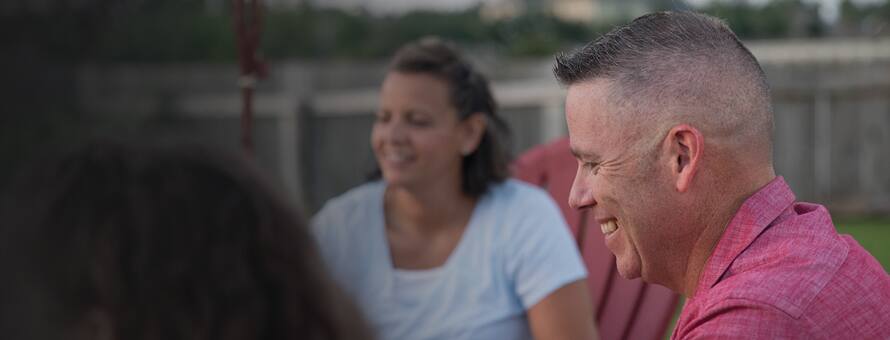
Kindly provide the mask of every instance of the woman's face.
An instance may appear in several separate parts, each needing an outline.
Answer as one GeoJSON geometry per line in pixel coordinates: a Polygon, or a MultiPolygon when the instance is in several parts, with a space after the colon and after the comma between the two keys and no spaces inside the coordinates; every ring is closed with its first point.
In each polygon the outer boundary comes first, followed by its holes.
{"type": "Polygon", "coordinates": [[[383,83],[380,98],[380,107],[377,113],[371,136],[372,148],[384,179],[390,185],[414,187],[437,181],[456,180],[460,183],[462,156],[475,150],[481,136],[476,119],[460,120],[456,109],[450,100],[450,91],[447,83],[431,75],[420,73],[405,73],[393,71],[388,74],[383,83]]]}

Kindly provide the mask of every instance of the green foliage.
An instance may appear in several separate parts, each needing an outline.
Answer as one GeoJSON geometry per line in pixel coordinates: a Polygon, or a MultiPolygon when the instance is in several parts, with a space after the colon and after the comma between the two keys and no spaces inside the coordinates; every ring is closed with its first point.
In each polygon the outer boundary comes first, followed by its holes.
{"type": "MultiPolygon", "coordinates": [[[[562,21],[539,10],[502,21],[483,21],[478,7],[449,12],[416,11],[394,16],[375,16],[361,10],[345,10],[304,5],[294,9],[265,11],[260,52],[270,59],[301,58],[335,58],[344,59],[385,57],[406,42],[428,35],[437,35],[466,46],[486,46],[509,56],[544,56],[591,40],[608,29],[615,22],[596,22],[585,24],[562,21]]],[[[126,61],[131,62],[232,62],[236,59],[235,41],[231,11],[227,6],[216,12],[208,10],[206,0],[95,0],[85,7],[12,17],[0,18],[1,37],[20,45],[35,45],[48,55],[64,60],[126,61]]],[[[776,0],[757,5],[747,1],[717,0],[696,9],[725,19],[742,39],[822,36],[829,29],[819,18],[817,4],[804,0],[776,0]]],[[[841,28],[854,34],[874,34],[890,27],[890,2],[859,5],[846,0],[841,3],[841,28]]],[[[671,1],[654,1],[656,8],[683,8],[671,1]]],[[[625,22],[628,18],[615,18],[616,22],[625,22]]],[[[231,1],[221,0],[224,5],[231,1]]]]}
{"type": "MultiPolygon", "coordinates": [[[[488,22],[481,19],[478,7],[450,12],[416,11],[396,16],[374,16],[362,11],[350,11],[305,5],[295,9],[264,12],[261,51],[268,59],[301,58],[378,58],[387,56],[404,43],[426,36],[435,35],[469,46],[490,45],[507,54],[516,56],[547,55],[571,45],[587,41],[600,31],[593,26],[564,22],[544,14],[530,14],[504,21],[488,22]]],[[[232,62],[236,59],[235,38],[230,8],[218,13],[209,13],[202,0],[106,1],[96,2],[76,13],[54,12],[37,14],[6,22],[6,34],[24,44],[37,41],[46,54],[62,60],[84,60],[120,62],[232,62]],[[14,28],[27,34],[10,35],[14,28]]]]}
{"type": "Polygon", "coordinates": [[[118,23],[115,29],[101,34],[97,51],[97,57],[104,60],[119,61],[155,61],[162,62],[203,60],[204,61],[220,61],[235,60],[235,40],[231,20],[225,17],[173,12],[171,13],[135,16],[126,20],[125,24],[118,23]]]}
{"type": "Polygon", "coordinates": [[[164,62],[201,60],[206,61],[225,61],[234,60],[236,51],[232,20],[227,13],[210,14],[205,9],[205,0],[153,0],[151,1],[128,1],[126,6],[117,7],[115,14],[106,21],[106,29],[97,34],[98,43],[95,55],[99,60],[120,61],[155,61],[164,62]]]}
{"type": "Polygon", "coordinates": [[[515,56],[541,56],[550,55],[569,46],[584,43],[599,35],[602,30],[603,25],[584,25],[562,21],[552,16],[537,13],[524,15],[505,21],[492,23],[490,27],[490,35],[489,40],[505,48],[507,54],[515,56]]]}
{"type": "Polygon", "coordinates": [[[886,34],[890,33],[890,1],[857,4],[849,0],[843,0],[840,4],[839,22],[837,28],[838,34],[843,35],[873,35],[886,34]]]}
{"type": "Polygon", "coordinates": [[[207,14],[204,0],[174,0],[130,1],[96,0],[77,7],[55,6],[46,11],[36,12],[26,12],[0,17],[0,26],[4,40],[11,48],[27,46],[38,53],[58,60],[75,61],[151,61],[156,62],[233,60],[235,55],[232,19],[225,13],[207,14]]]}
{"type": "Polygon", "coordinates": [[[810,37],[824,35],[824,25],[819,17],[817,4],[811,3],[806,3],[800,0],[774,0],[761,5],[755,5],[742,1],[714,1],[697,10],[725,19],[729,25],[738,36],[744,39],[778,38],[787,37],[810,37]]]}
{"type": "Polygon", "coordinates": [[[400,16],[375,17],[363,12],[354,13],[333,9],[316,9],[304,7],[296,10],[273,12],[267,15],[263,43],[263,50],[269,58],[308,57],[362,58],[367,57],[384,57],[405,43],[426,36],[435,35],[467,45],[492,44],[512,55],[542,55],[555,52],[569,44],[582,42],[591,38],[595,32],[590,26],[559,21],[551,16],[537,15],[527,15],[505,21],[487,22],[480,19],[478,8],[452,12],[412,11],[400,16]]]}

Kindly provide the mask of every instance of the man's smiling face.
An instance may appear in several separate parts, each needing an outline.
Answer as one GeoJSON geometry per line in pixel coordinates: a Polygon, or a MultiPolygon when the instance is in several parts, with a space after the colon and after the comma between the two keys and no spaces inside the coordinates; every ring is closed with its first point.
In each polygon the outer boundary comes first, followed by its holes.
{"type": "Polygon", "coordinates": [[[659,172],[654,146],[638,148],[640,138],[651,140],[658,137],[639,133],[641,124],[626,117],[616,118],[620,115],[613,103],[607,100],[611,94],[609,82],[601,78],[570,85],[566,100],[566,116],[572,150],[578,160],[578,168],[569,199],[570,206],[577,209],[589,209],[593,217],[601,226],[607,247],[615,254],[619,274],[628,279],[640,277],[647,278],[647,272],[658,271],[659,258],[669,248],[664,243],[669,242],[671,229],[662,227],[669,222],[670,209],[664,201],[669,195],[670,186],[664,179],[664,172],[659,172]]]}

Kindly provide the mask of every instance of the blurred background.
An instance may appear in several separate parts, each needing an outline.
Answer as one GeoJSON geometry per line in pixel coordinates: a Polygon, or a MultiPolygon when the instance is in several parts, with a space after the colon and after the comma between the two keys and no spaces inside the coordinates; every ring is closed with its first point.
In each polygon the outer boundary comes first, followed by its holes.
{"type": "MultiPolygon", "coordinates": [[[[456,42],[490,78],[503,115],[513,130],[513,154],[566,134],[563,112],[564,91],[551,76],[552,54],[586,43],[616,25],[653,10],[692,9],[723,17],[762,63],[772,87],[776,115],[775,162],[779,174],[784,175],[801,200],[828,204],[842,232],[851,233],[888,268],[890,262],[890,0],[762,0],[756,1],[572,0],[264,0],[259,25],[258,54],[264,61],[265,76],[256,81],[253,126],[254,157],[306,214],[314,213],[326,200],[363,181],[375,163],[368,142],[378,88],[389,55],[402,43],[433,34],[456,42]]],[[[90,136],[137,138],[148,135],[184,136],[231,150],[241,150],[241,95],[239,65],[233,0],[5,0],[0,3],[0,94],[0,189],[21,161],[63,144],[90,136]]]]}

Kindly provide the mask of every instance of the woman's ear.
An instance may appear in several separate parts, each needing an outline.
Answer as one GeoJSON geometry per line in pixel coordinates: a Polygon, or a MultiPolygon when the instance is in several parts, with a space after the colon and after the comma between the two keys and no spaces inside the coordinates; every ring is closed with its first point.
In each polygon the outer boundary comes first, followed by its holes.
{"type": "Polygon", "coordinates": [[[485,114],[481,112],[477,112],[471,114],[466,118],[460,122],[460,127],[462,134],[460,149],[462,155],[466,156],[472,153],[477,149],[486,130],[488,122],[488,120],[485,114]]]}

